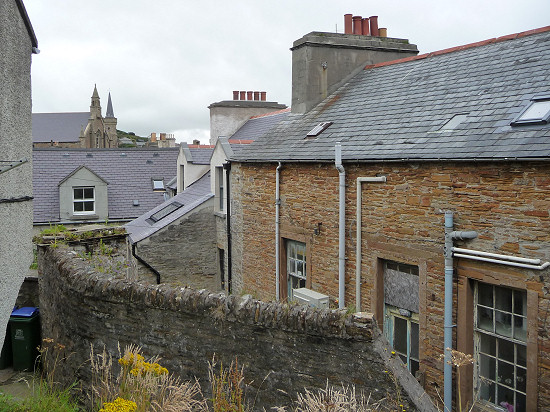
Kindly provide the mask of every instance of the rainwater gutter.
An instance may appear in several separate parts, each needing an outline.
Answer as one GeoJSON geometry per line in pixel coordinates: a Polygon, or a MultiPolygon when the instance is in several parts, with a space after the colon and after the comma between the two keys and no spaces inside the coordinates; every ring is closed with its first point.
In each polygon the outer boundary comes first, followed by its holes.
{"type": "Polygon", "coordinates": [[[275,204],[276,208],[275,219],[275,266],[276,274],[275,272],[276,280],[275,278],[276,292],[276,301],[280,301],[280,287],[279,283],[280,271],[280,203],[281,205],[280,196],[280,171],[282,167],[281,161],[280,163],[279,161],[276,170],[276,195],[275,204]]]}
{"type": "Polygon", "coordinates": [[[356,216],[356,295],[355,304],[357,313],[361,311],[361,264],[362,258],[361,254],[362,248],[361,249],[362,241],[362,227],[361,223],[362,219],[362,193],[361,188],[362,183],[374,183],[379,182],[383,183],[387,181],[386,176],[381,176],[377,177],[357,177],[356,216]]]}
{"type": "Polygon", "coordinates": [[[535,270],[543,270],[550,266],[550,262],[541,263],[541,259],[533,259],[492,253],[473,250],[453,247],[453,256],[468,259],[493,263],[535,270]]]}
{"type": "Polygon", "coordinates": [[[230,204],[231,206],[230,180],[231,162],[227,162],[223,164],[223,168],[226,172],[226,224],[227,246],[227,263],[228,267],[227,274],[228,294],[231,294],[232,288],[232,247],[231,224],[231,213],[230,204]]]}
{"type": "Polygon", "coordinates": [[[154,273],[156,276],[156,283],[160,285],[161,281],[160,273],[153,267],[147,262],[139,256],[137,255],[136,250],[136,243],[132,244],[132,256],[154,273]]]}
{"type": "Polygon", "coordinates": [[[339,141],[335,146],[335,166],[339,174],[339,271],[338,269],[339,277],[339,296],[338,300],[340,309],[345,308],[345,170],[342,164],[341,145],[339,141]]]}

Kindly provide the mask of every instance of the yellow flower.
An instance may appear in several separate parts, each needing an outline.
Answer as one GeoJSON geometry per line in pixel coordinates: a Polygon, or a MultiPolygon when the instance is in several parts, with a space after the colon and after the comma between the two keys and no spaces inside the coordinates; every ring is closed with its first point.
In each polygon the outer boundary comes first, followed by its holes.
{"type": "Polygon", "coordinates": [[[108,402],[104,404],[102,409],[99,410],[99,412],[135,412],[137,408],[137,404],[135,402],[118,397],[114,402],[108,402]]]}

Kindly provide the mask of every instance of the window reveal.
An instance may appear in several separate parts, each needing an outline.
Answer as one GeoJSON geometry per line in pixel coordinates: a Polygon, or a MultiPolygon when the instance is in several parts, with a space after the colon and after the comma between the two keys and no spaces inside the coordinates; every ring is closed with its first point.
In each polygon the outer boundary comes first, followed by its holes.
{"type": "Polygon", "coordinates": [[[287,240],[286,242],[288,285],[288,299],[291,300],[293,296],[291,292],[295,289],[306,287],[306,244],[304,243],[291,240],[287,240]]]}

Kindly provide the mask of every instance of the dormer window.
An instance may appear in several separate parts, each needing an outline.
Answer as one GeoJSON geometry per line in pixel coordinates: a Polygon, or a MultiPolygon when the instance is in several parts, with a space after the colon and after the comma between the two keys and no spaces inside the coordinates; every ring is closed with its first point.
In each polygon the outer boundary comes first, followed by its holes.
{"type": "Polygon", "coordinates": [[[94,214],[95,210],[95,200],[94,187],[73,187],[73,215],[94,214]]]}
{"type": "Polygon", "coordinates": [[[510,125],[514,126],[526,124],[548,124],[550,117],[550,95],[545,95],[547,96],[542,96],[533,98],[530,103],[510,125]]]}

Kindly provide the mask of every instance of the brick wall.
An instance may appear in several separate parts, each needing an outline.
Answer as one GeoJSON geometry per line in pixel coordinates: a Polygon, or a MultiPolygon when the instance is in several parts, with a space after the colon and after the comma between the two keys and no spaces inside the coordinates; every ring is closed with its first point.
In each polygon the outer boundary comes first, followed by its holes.
{"type": "MultiPolygon", "coordinates": [[[[455,230],[476,230],[480,235],[473,241],[454,243],[459,246],[496,253],[550,260],[550,166],[546,163],[427,163],[360,164],[346,166],[346,305],[355,306],[356,177],[386,175],[388,183],[363,183],[362,188],[362,310],[374,312],[380,321],[383,304],[380,299],[380,266],[384,260],[393,260],[418,266],[420,273],[420,337],[421,369],[425,378],[425,385],[434,395],[433,384],[442,385],[442,363],[437,360],[443,349],[444,275],[444,210],[452,210],[455,214],[455,230]]],[[[281,173],[281,206],[280,210],[281,236],[291,238],[299,235],[308,245],[308,263],[311,288],[334,298],[338,298],[338,174],[333,164],[284,164],[281,173]],[[319,235],[313,233],[320,222],[319,235]]],[[[275,298],[275,164],[254,164],[244,163],[233,166],[233,192],[240,211],[234,221],[234,244],[242,254],[240,262],[236,262],[244,288],[260,298],[268,300],[275,298]]],[[[538,296],[538,318],[533,321],[539,327],[531,329],[538,344],[538,365],[539,405],[550,405],[550,370],[549,343],[545,325],[549,324],[549,283],[547,273],[478,262],[467,262],[467,266],[478,268],[477,281],[498,282],[499,277],[520,280],[507,286],[535,291],[538,296]]],[[[465,269],[458,268],[458,278],[474,279],[465,269]]],[[[455,290],[455,321],[457,307],[455,290]]]]}
{"type": "Polygon", "coordinates": [[[407,410],[414,410],[410,395],[421,410],[434,411],[433,407],[416,381],[410,379],[377,332],[373,318],[367,314],[346,316],[345,311],[333,311],[261,302],[248,297],[241,298],[191,289],[139,284],[93,272],[83,259],[68,249],[40,247],[39,254],[42,336],[63,344],[70,357],[57,365],[60,376],[70,383],[79,378],[86,387],[91,382],[88,359],[90,344],[98,351],[105,346],[110,354],[117,355],[117,345],[138,344],[146,356],[159,355],[168,369],[185,379],[198,378],[205,391],[207,386],[207,363],[214,355],[227,366],[236,356],[245,369],[248,399],[256,399],[255,410],[276,405],[286,405],[303,388],[324,388],[327,382],[332,385],[354,384],[358,391],[364,391],[377,400],[391,394],[401,393],[401,400],[407,410]],[[387,371],[392,371],[401,384],[395,382],[387,371]]]}

